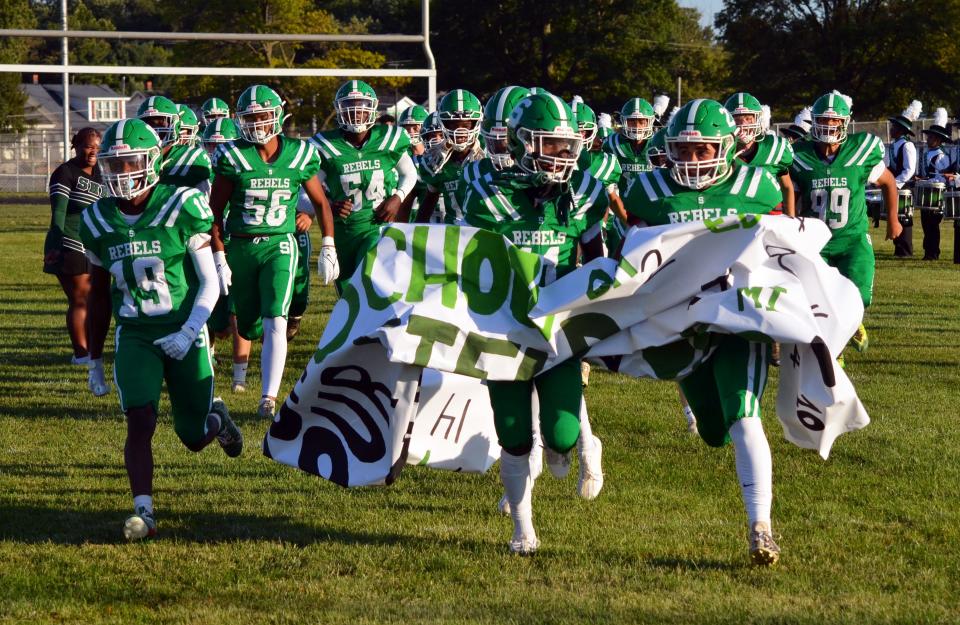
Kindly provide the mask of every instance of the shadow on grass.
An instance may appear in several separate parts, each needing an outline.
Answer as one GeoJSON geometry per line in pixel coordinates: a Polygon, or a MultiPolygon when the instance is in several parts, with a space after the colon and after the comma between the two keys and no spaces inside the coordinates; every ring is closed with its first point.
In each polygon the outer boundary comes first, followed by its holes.
{"type": "MultiPolygon", "coordinates": [[[[356,531],[324,526],[322,518],[313,524],[278,516],[273,517],[211,511],[177,513],[168,510],[158,513],[158,540],[214,545],[240,541],[260,541],[281,542],[303,547],[317,543],[332,542],[347,545],[387,546],[403,544],[406,548],[421,542],[421,548],[426,549],[437,546],[434,539],[399,533],[356,531]]],[[[32,506],[22,506],[0,503],[0,540],[28,544],[49,542],[64,545],[101,544],[124,544],[121,530],[124,519],[130,514],[129,510],[77,510],[32,506]]],[[[471,549],[480,549],[487,545],[478,542],[458,540],[458,544],[471,549]]]]}

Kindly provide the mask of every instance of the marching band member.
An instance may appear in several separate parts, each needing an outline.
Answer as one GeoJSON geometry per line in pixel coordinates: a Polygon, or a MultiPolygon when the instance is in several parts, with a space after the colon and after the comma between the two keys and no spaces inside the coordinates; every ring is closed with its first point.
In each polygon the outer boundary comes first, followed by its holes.
{"type": "MultiPolygon", "coordinates": [[[[890,130],[890,135],[893,140],[887,150],[884,160],[886,165],[894,176],[898,190],[911,184],[917,172],[917,150],[915,145],[912,141],[908,140],[908,136],[913,136],[912,124],[918,119],[922,109],[922,104],[914,99],[907,108],[898,116],[888,118],[891,123],[890,130]]],[[[913,221],[911,216],[898,216],[900,224],[903,228],[902,234],[894,240],[894,254],[898,257],[913,257],[912,230],[913,221]]],[[[874,218],[874,227],[879,227],[879,218],[874,218]]]]}
{"type": "MultiPolygon", "coordinates": [[[[941,146],[946,142],[950,142],[950,135],[946,128],[947,112],[943,107],[936,109],[933,117],[934,123],[931,127],[922,131],[926,135],[927,147],[924,157],[925,170],[930,181],[944,183],[953,178],[951,174],[946,173],[950,168],[950,159],[941,146]]],[[[923,243],[924,253],[923,260],[938,260],[940,253],[940,224],[943,219],[943,212],[934,210],[921,210],[921,222],[923,230],[923,243]]]]}

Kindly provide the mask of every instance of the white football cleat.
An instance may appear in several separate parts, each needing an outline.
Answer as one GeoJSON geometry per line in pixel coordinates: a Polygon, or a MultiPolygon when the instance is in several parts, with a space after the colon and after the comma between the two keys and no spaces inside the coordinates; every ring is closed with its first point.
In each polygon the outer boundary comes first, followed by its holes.
{"type": "Polygon", "coordinates": [[[273,419],[276,409],[276,400],[267,397],[263,397],[258,406],[257,413],[258,417],[265,419],[273,419]]]}
{"type": "Polygon", "coordinates": [[[232,385],[232,393],[243,393],[247,390],[244,382],[240,382],[234,381],[232,385]]]}
{"type": "Polygon", "coordinates": [[[106,381],[104,372],[102,368],[88,368],[88,387],[94,396],[101,397],[110,393],[111,388],[108,382],[106,381]]]}
{"type": "Polygon", "coordinates": [[[515,533],[509,544],[509,548],[511,553],[519,555],[532,555],[538,550],[540,543],[535,534],[529,536],[515,533]]]}
{"type": "Polygon", "coordinates": [[[157,533],[155,517],[152,512],[147,512],[145,508],[140,508],[137,512],[126,519],[123,528],[123,535],[129,541],[136,541],[155,537],[157,533]]]}
{"type": "Polygon", "coordinates": [[[598,437],[592,435],[593,445],[588,448],[578,449],[579,455],[579,472],[578,493],[581,498],[588,500],[594,499],[599,495],[604,483],[604,478],[601,465],[602,451],[602,444],[598,437]]]}
{"type": "Polygon", "coordinates": [[[551,474],[556,478],[561,479],[566,477],[569,473],[571,466],[571,456],[569,451],[565,453],[560,453],[544,445],[544,449],[546,456],[546,462],[551,474]]]}

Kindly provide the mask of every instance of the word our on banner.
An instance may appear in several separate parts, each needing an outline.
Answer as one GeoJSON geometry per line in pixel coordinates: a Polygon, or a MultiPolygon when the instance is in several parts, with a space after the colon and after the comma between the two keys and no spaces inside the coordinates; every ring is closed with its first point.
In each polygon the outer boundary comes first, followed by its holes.
{"type": "Polygon", "coordinates": [[[857,288],[822,260],[819,253],[831,234],[821,222],[777,216],[738,215],[707,221],[629,230],[619,260],[595,259],[551,284],[539,283],[544,260],[515,247],[506,238],[474,228],[436,225],[393,225],[383,228],[383,236],[345,286],[315,354],[266,435],[264,449],[272,458],[347,486],[392,482],[408,458],[418,418],[422,369],[482,380],[529,379],[570,358],[603,358],[614,370],[630,376],[675,379],[684,377],[711,357],[720,336],[733,334],[758,343],[778,342],[798,354],[800,365],[783,367],[776,408],[787,439],[826,457],[837,435],[863,427],[870,421],[846,374],[833,361],[859,325],[863,311],[857,288]]]}

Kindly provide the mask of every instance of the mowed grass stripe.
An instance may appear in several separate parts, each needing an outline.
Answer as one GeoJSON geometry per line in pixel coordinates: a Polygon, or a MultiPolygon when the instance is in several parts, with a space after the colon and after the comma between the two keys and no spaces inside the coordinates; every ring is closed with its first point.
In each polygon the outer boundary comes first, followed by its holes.
{"type": "MultiPolygon", "coordinates": [[[[195,455],[183,448],[172,431],[165,399],[154,444],[159,541],[141,545],[124,544],[119,529],[131,506],[122,460],[125,426],[114,394],[98,400],[86,391],[84,369],[69,366],[70,349],[63,325],[64,300],[54,279],[39,271],[49,208],[38,204],[3,205],[0,216],[0,486],[0,623],[270,623],[341,622],[503,623],[616,622],[952,623],[956,621],[960,514],[956,494],[958,478],[958,270],[952,259],[952,227],[944,225],[943,259],[937,263],[894,260],[880,230],[871,230],[878,256],[875,304],[866,317],[872,345],[866,354],[847,353],[847,369],[874,421],[866,430],[839,438],[829,462],[784,442],[773,411],[777,377],[773,369],[763,409],[774,458],[774,526],[784,552],[781,566],[768,572],[747,566],[744,516],[730,448],[713,450],[685,434],[674,385],[594,372],[587,395],[595,431],[603,439],[606,486],[596,502],[583,502],[575,496],[576,470],[563,482],[544,474],[536,487],[535,520],[544,547],[535,558],[509,557],[505,544],[513,525],[495,511],[501,492],[496,469],[484,476],[460,475],[409,467],[393,487],[348,491],[267,460],[257,447],[267,424],[254,418],[260,374],[255,347],[245,396],[230,393],[229,347],[222,343],[218,387],[247,438],[242,459],[230,460],[215,446],[195,455]]],[[[283,389],[290,389],[315,347],[333,303],[332,290],[315,284],[302,332],[292,344],[283,389]]]]}

